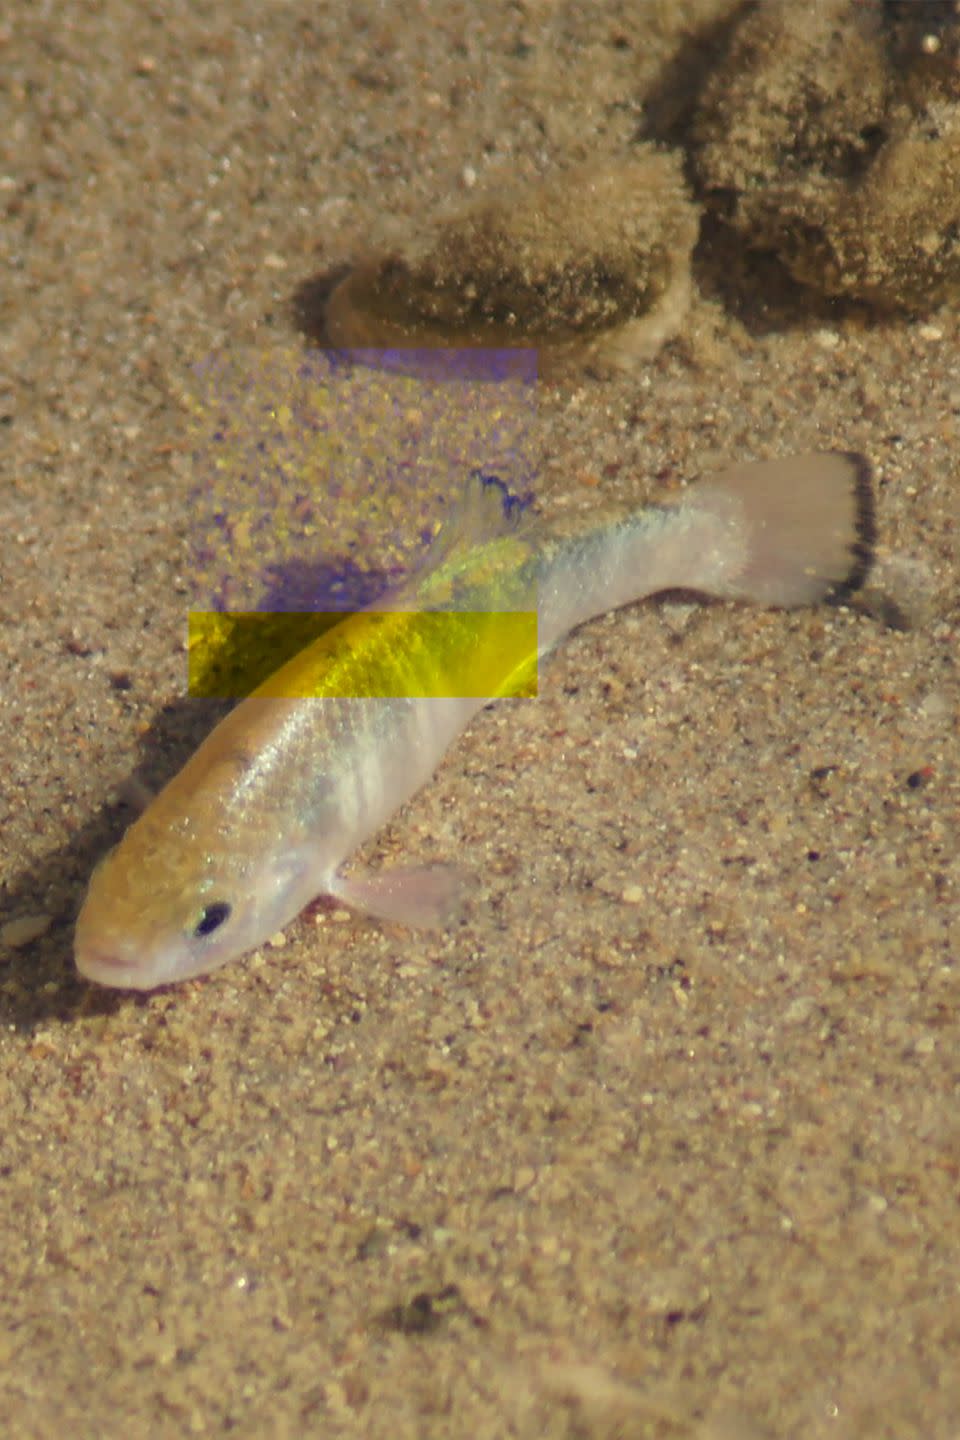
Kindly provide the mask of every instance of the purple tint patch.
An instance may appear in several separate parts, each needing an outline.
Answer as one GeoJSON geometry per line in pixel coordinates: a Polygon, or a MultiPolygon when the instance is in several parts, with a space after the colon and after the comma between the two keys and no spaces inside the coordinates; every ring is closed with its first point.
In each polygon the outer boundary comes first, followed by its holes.
{"type": "Polygon", "coordinates": [[[380,369],[349,364],[344,354],[289,346],[272,351],[254,370],[229,356],[214,356],[197,368],[189,434],[192,466],[199,480],[192,494],[189,609],[220,612],[355,611],[374,602],[420,566],[442,517],[468,474],[479,471],[503,488],[507,506],[534,491],[533,421],[537,352],[518,349],[429,351],[430,373],[413,374],[399,366],[415,352],[382,351],[380,369]]]}
{"type": "Polygon", "coordinates": [[[538,353],[536,349],[524,347],[495,349],[468,347],[453,349],[421,346],[377,349],[364,347],[344,348],[333,352],[348,362],[372,369],[392,372],[438,382],[465,380],[494,383],[516,380],[533,385],[538,377],[538,353]]]}

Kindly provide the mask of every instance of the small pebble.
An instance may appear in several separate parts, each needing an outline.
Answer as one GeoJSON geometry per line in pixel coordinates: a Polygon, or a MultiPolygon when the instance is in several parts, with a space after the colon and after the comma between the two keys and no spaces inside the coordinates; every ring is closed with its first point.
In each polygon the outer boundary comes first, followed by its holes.
{"type": "Polygon", "coordinates": [[[19,916],[0,927],[0,945],[15,949],[25,946],[44,935],[52,923],[52,916],[45,914],[19,916]]]}

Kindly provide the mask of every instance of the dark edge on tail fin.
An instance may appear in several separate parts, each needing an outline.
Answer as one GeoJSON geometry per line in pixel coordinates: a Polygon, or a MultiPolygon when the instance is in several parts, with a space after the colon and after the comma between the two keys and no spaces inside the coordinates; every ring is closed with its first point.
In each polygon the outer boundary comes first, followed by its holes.
{"type": "Polygon", "coordinates": [[[877,536],[875,501],[872,480],[872,468],[866,456],[859,452],[838,451],[854,468],[855,538],[850,548],[852,563],[850,571],[843,581],[832,587],[825,599],[831,604],[841,604],[863,586],[873,563],[877,536]]]}

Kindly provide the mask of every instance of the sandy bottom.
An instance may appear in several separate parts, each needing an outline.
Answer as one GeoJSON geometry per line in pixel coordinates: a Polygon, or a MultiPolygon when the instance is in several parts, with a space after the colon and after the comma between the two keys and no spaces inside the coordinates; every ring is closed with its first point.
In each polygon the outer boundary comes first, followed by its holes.
{"type": "MultiPolygon", "coordinates": [[[[466,924],[439,939],[384,929],[329,905],[291,928],[284,943],[200,981],[145,997],[91,990],[72,971],[71,928],[91,865],[129,821],[116,787],[135,768],[154,784],[172,774],[209,722],[182,698],[192,495],[208,463],[190,401],[194,367],[218,352],[252,377],[276,372],[302,344],[291,299],[304,282],[336,275],[388,218],[420,215],[458,196],[491,164],[543,169],[557,154],[621,143],[638,119],[630,101],[669,49],[667,7],[649,6],[649,36],[624,35],[620,7],[356,6],[166,5],[30,8],[3,36],[3,245],[9,261],[3,338],[0,759],[4,946],[0,953],[0,1407],[9,1436],[605,1437],[955,1437],[960,1409],[960,984],[957,582],[960,331],[955,313],[886,322],[800,298],[722,282],[699,257],[689,334],[630,378],[537,390],[537,492],[546,510],[647,495],[728,459],[834,446],[868,452],[878,475],[882,579],[916,617],[905,632],[849,610],[786,613],[650,604],[584,627],[543,671],[540,698],[487,710],[366,856],[374,863],[456,859],[479,883],[466,924]]],[[[328,553],[378,568],[378,529],[338,491],[325,498],[328,553]]],[[[392,493],[419,505],[424,484],[383,455],[392,493]]]]}

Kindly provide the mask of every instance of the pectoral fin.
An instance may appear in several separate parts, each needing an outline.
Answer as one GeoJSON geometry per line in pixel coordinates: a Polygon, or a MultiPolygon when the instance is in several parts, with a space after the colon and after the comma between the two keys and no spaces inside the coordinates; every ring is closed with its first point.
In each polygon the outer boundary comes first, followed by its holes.
{"type": "Polygon", "coordinates": [[[349,876],[335,875],[327,888],[330,893],[351,907],[381,920],[414,928],[445,929],[456,921],[462,908],[465,888],[462,874],[454,866],[399,867],[382,871],[352,871],[349,876]]]}

